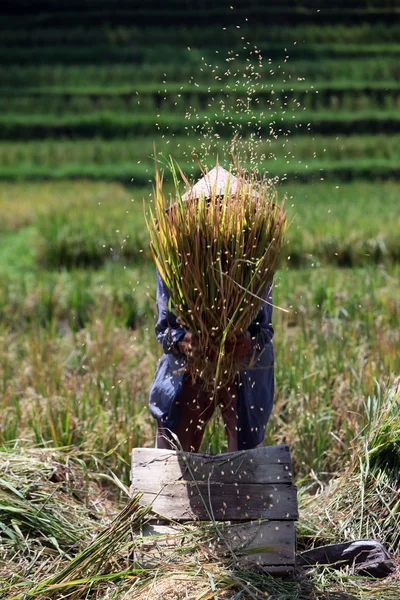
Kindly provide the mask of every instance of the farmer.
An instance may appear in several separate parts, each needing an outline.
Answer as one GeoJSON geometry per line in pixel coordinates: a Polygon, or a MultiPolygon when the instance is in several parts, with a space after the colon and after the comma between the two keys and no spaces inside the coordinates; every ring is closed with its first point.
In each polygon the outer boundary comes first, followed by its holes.
{"type": "MultiPolygon", "coordinates": [[[[188,362],[196,351],[197,338],[178,322],[177,318],[169,309],[169,293],[157,269],[156,278],[156,298],[158,318],[155,328],[156,336],[162,347],[163,351],[150,392],[149,403],[150,414],[158,420],[156,448],[170,449],[180,445],[184,451],[198,452],[206,426],[213,415],[216,405],[220,407],[227,437],[229,452],[263,446],[266,425],[272,410],[274,390],[274,356],[272,340],[274,331],[271,324],[272,308],[271,290],[267,289],[264,298],[267,302],[260,302],[260,311],[243,336],[237,338],[235,343],[225,346],[225,352],[233,352],[236,358],[243,361],[244,366],[231,383],[216,391],[205,388],[203,382],[197,380],[193,382],[186,369],[188,362]]],[[[204,186],[220,185],[223,194],[226,184],[224,175],[229,176],[231,186],[235,184],[235,178],[227,173],[221,166],[212,170],[190,190],[191,195],[204,193],[204,186]]]]}

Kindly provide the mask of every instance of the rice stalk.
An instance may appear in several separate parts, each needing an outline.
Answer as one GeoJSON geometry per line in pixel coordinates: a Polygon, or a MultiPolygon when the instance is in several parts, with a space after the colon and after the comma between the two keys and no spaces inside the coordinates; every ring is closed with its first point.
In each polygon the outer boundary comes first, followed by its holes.
{"type": "Polygon", "coordinates": [[[77,553],[83,551],[87,544],[118,509],[110,503],[111,490],[100,487],[96,480],[100,475],[90,473],[85,463],[89,457],[75,449],[31,448],[18,443],[0,447],[0,598],[6,591],[11,593],[27,589],[36,581],[61,568],[77,553]]]}
{"type": "Polygon", "coordinates": [[[108,527],[97,536],[95,540],[79,553],[59,572],[41,582],[20,596],[16,596],[14,600],[35,597],[55,597],[52,595],[64,589],[73,590],[67,594],[69,598],[81,598],[82,586],[87,587],[99,582],[120,580],[128,577],[135,578],[135,574],[130,566],[126,567],[124,563],[129,558],[129,554],[126,550],[132,550],[127,538],[131,533],[139,528],[144,521],[149,509],[141,507],[139,503],[140,493],[131,499],[108,527]],[[120,563],[126,568],[121,568],[120,563]]]}
{"type": "Polygon", "coordinates": [[[369,397],[363,408],[369,418],[369,423],[355,444],[351,461],[343,475],[334,479],[322,493],[313,498],[304,501],[303,510],[308,516],[304,517],[303,526],[309,527],[308,533],[320,540],[335,542],[365,538],[374,539],[384,544],[392,552],[398,552],[400,544],[400,380],[383,394],[376,397],[369,397]]]}
{"type": "Polygon", "coordinates": [[[231,382],[243,364],[239,363],[233,352],[226,352],[226,345],[234,346],[238,337],[244,334],[258,312],[275,274],[286,225],[285,213],[277,203],[277,194],[264,179],[246,178],[239,173],[236,187],[232,188],[228,182],[223,193],[214,189],[197,197],[189,191],[183,200],[179,190],[179,182],[172,160],[171,165],[176,194],[168,199],[163,192],[163,178],[156,167],[154,198],[154,208],[147,221],[153,258],[170,294],[171,308],[177,315],[181,323],[198,338],[198,348],[189,367],[193,378],[200,378],[208,385],[213,384],[214,388],[231,382]]]}
{"type": "Polygon", "coordinates": [[[52,548],[61,555],[67,555],[81,548],[82,541],[92,532],[100,517],[100,513],[89,499],[89,488],[93,494],[94,486],[98,496],[101,490],[93,481],[89,481],[84,467],[77,457],[70,456],[68,460],[63,460],[62,453],[51,450],[16,451],[11,448],[5,448],[0,451],[0,530],[4,547],[9,547],[9,553],[24,550],[32,543],[52,548]]]}

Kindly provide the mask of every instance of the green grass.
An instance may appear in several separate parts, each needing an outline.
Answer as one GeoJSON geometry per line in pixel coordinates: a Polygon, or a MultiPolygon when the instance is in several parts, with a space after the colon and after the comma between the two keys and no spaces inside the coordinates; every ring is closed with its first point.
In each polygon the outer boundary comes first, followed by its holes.
{"type": "Polygon", "coordinates": [[[296,459],[301,455],[311,457],[312,468],[323,480],[327,473],[341,471],[344,457],[352,449],[352,441],[362,430],[362,403],[365,397],[375,393],[376,382],[385,380],[384,374],[397,373],[395,343],[396,345],[399,311],[397,302],[398,288],[395,272],[380,270],[361,270],[339,271],[318,269],[295,272],[289,270],[277,278],[274,299],[278,306],[289,308],[290,315],[275,311],[275,337],[277,390],[276,405],[268,437],[271,444],[275,439],[289,440],[296,459]],[[393,336],[394,340],[385,348],[381,347],[393,336]],[[288,425],[291,429],[290,435],[283,433],[288,425]],[[382,330],[379,324],[382,317],[382,330]]]}
{"type": "MultiPolygon", "coordinates": [[[[147,395],[160,352],[153,333],[155,284],[154,267],[126,268],[111,266],[98,272],[31,273],[2,276],[0,302],[2,346],[0,365],[2,428],[0,434],[2,442],[21,437],[40,443],[48,441],[55,445],[77,445],[88,451],[107,453],[118,444],[118,453],[110,456],[107,462],[127,482],[129,455],[131,447],[152,444],[154,425],[147,412],[147,395]]],[[[277,389],[275,410],[268,431],[268,442],[287,440],[293,449],[297,477],[308,477],[312,470],[323,478],[324,474],[336,472],[351,451],[351,441],[363,427],[360,411],[363,398],[375,392],[376,381],[387,381],[400,367],[397,349],[399,316],[398,269],[340,270],[315,268],[297,271],[281,269],[276,279],[274,302],[290,312],[285,314],[276,309],[274,315],[277,389]]],[[[207,434],[203,447],[217,453],[226,446],[222,430],[216,422],[207,434]]]]}
{"type": "Polygon", "coordinates": [[[303,259],[308,253],[310,262],[327,264],[331,262],[343,266],[357,265],[357,253],[360,260],[363,254],[366,261],[374,255],[379,263],[385,254],[385,239],[393,249],[393,257],[397,256],[397,237],[398,219],[395,208],[397,201],[397,187],[395,183],[370,184],[361,182],[349,184],[337,185],[333,183],[310,186],[288,186],[283,188],[289,196],[286,203],[288,214],[293,220],[288,236],[288,253],[292,256],[291,260],[296,260],[296,251],[300,245],[302,249],[303,259]]]}
{"type": "Polygon", "coordinates": [[[344,112],[308,111],[282,115],[273,111],[266,115],[254,114],[255,121],[247,122],[245,116],[217,114],[213,112],[194,114],[187,121],[180,114],[162,113],[158,116],[148,112],[124,113],[112,113],[101,111],[88,114],[67,114],[62,116],[41,114],[35,115],[14,114],[0,115],[1,134],[0,140],[40,139],[44,137],[69,136],[74,139],[99,136],[109,139],[138,135],[158,137],[160,131],[173,135],[182,135],[186,129],[196,131],[198,138],[207,121],[212,124],[213,133],[230,139],[237,130],[246,133],[256,129],[263,135],[268,136],[271,123],[277,132],[308,135],[312,133],[325,135],[334,134],[347,135],[369,133],[372,129],[378,133],[396,133],[400,131],[400,118],[397,111],[373,111],[344,112]]]}
{"type": "Polygon", "coordinates": [[[31,227],[26,227],[16,232],[8,232],[0,233],[0,274],[14,272],[28,271],[34,269],[36,264],[36,259],[35,246],[36,242],[35,229],[31,227]]]}
{"type": "Polygon", "coordinates": [[[134,198],[123,186],[115,185],[72,183],[66,181],[46,186],[41,184],[8,186],[3,187],[0,203],[8,216],[3,220],[1,237],[4,247],[9,239],[9,231],[21,230],[22,237],[25,226],[35,225],[29,248],[29,256],[34,252],[36,263],[49,268],[98,267],[108,261],[130,263],[147,261],[150,255],[143,209],[144,190],[136,189],[134,198]]]}
{"type": "Polygon", "coordinates": [[[147,44],[150,37],[153,44],[162,44],[204,46],[214,45],[217,37],[220,45],[232,45],[241,46],[241,38],[244,36],[258,46],[265,44],[266,40],[271,44],[292,42],[296,40],[306,41],[304,43],[326,45],[338,43],[365,44],[381,44],[398,43],[398,29],[396,24],[378,23],[363,23],[356,25],[333,24],[326,26],[316,25],[299,25],[295,27],[275,26],[252,28],[245,24],[239,30],[232,26],[228,26],[228,33],[221,35],[222,27],[211,24],[205,28],[198,26],[187,27],[178,24],[174,29],[174,37],[168,27],[153,27],[123,26],[110,28],[97,26],[89,27],[76,26],[72,28],[30,27],[15,28],[11,31],[3,31],[0,44],[4,47],[33,47],[51,45],[58,46],[75,45],[80,46],[108,44],[112,47],[130,45],[142,46],[147,44]]]}
{"type": "MultiPolygon", "coordinates": [[[[29,87],[25,86],[22,94],[19,88],[3,86],[0,95],[18,100],[27,101],[39,100],[52,98],[61,100],[65,96],[80,97],[91,96],[95,102],[97,97],[113,98],[121,94],[132,95],[137,93],[141,95],[150,94],[167,94],[180,92],[194,96],[208,94],[211,99],[215,94],[224,92],[236,96],[248,94],[249,82],[237,80],[232,74],[220,73],[223,84],[216,82],[210,70],[208,86],[204,81],[195,87],[192,81],[141,81],[133,82],[125,81],[119,85],[104,87],[104,83],[94,82],[90,85],[81,79],[73,85],[33,85],[29,87]]],[[[345,78],[328,81],[322,80],[314,80],[311,84],[302,80],[294,81],[281,81],[275,82],[272,76],[269,88],[266,81],[261,81],[256,84],[259,96],[270,96],[272,89],[275,93],[311,93],[313,89],[326,93],[336,92],[341,93],[369,91],[400,93],[400,86],[398,82],[392,79],[375,81],[361,80],[352,81],[345,78]]],[[[261,76],[269,77],[272,70],[270,65],[258,68],[257,64],[257,71],[261,76]]],[[[279,73],[282,80],[285,73],[279,73]]],[[[234,72],[239,69],[235,65],[234,72]]],[[[169,78],[166,73],[164,79],[169,78]]],[[[189,79],[197,80],[193,76],[189,79]]]]}
{"type": "MultiPolygon", "coordinates": [[[[1,239],[0,331],[3,340],[1,360],[3,426],[0,434],[6,441],[20,434],[38,442],[50,440],[55,444],[93,444],[98,452],[106,452],[119,443],[119,460],[114,456],[110,464],[126,477],[129,447],[152,443],[153,427],[146,409],[147,394],[159,353],[152,331],[154,322],[154,266],[140,252],[135,263],[98,242],[114,234],[113,249],[130,226],[144,232],[142,200],[148,189],[132,194],[116,184],[77,182],[41,184],[3,184],[0,188],[0,207],[6,218],[1,239]],[[97,271],[76,269],[75,259],[89,243],[95,248],[97,271]],[[41,269],[43,263],[64,268],[50,272],[41,269]]],[[[311,468],[321,473],[339,468],[344,446],[349,452],[352,437],[359,431],[359,404],[366,395],[373,394],[376,380],[383,381],[398,370],[398,267],[386,267],[391,238],[396,248],[398,183],[337,185],[322,182],[314,186],[283,186],[278,194],[287,193],[286,206],[291,223],[288,232],[287,260],[283,260],[276,280],[274,302],[290,310],[289,315],[275,310],[277,369],[277,407],[267,436],[272,444],[278,439],[288,439],[298,455],[296,470],[305,477],[311,468]],[[365,263],[378,261],[378,266],[367,269],[338,270],[320,265],[365,263]],[[296,270],[290,266],[300,258],[309,268],[296,270]],[[362,256],[367,251],[375,256],[362,256]]],[[[205,445],[216,452],[224,444],[220,428],[209,432],[205,445]]]]}
{"type": "MultiPolygon", "coordinates": [[[[30,48],[16,47],[4,48],[0,55],[0,64],[4,65],[12,63],[21,65],[29,65],[33,62],[39,65],[55,65],[60,63],[72,65],[103,64],[130,62],[134,61],[139,63],[154,62],[159,62],[161,56],[165,57],[166,63],[173,62],[177,63],[187,61],[187,50],[183,47],[173,46],[168,43],[134,48],[105,45],[81,46],[46,46],[30,48]]],[[[290,45],[290,58],[294,60],[302,60],[342,58],[381,58],[396,59],[400,53],[399,47],[396,43],[382,44],[369,44],[339,43],[337,44],[306,44],[290,45]]],[[[267,59],[273,59],[284,61],[288,48],[288,40],[280,44],[265,44],[260,46],[260,50],[267,59]]],[[[193,47],[193,53],[199,62],[204,55],[207,61],[213,61],[215,56],[215,50],[209,50],[193,47]]],[[[227,52],[232,49],[228,42],[227,52]]],[[[291,44],[298,40],[290,40],[291,44]]],[[[220,47],[219,43],[214,45],[220,47]]]]}
{"type": "MultiPolygon", "coordinates": [[[[154,141],[148,137],[137,137],[106,140],[98,138],[73,141],[66,139],[49,139],[38,141],[34,140],[21,142],[0,142],[0,160],[5,171],[10,167],[14,167],[16,172],[18,168],[21,177],[25,168],[34,167],[49,168],[49,173],[64,166],[73,165],[88,168],[97,165],[111,169],[123,165],[129,166],[133,170],[138,168],[138,161],[146,166],[149,171],[146,176],[147,180],[151,177],[154,169],[153,157],[154,153],[154,141]]],[[[292,167],[298,165],[298,161],[307,162],[310,168],[313,162],[320,162],[342,161],[344,165],[348,160],[369,159],[400,160],[400,135],[358,135],[301,137],[294,135],[258,143],[254,150],[259,157],[265,155],[264,159],[260,158],[260,163],[266,166],[268,159],[292,167]]],[[[176,136],[172,138],[158,139],[156,143],[157,156],[168,157],[170,153],[182,164],[186,164],[193,149],[196,150],[197,142],[189,136],[183,137],[176,136]]],[[[224,159],[224,143],[216,141],[213,145],[218,155],[224,159]]]]}
{"type": "MultiPolygon", "coordinates": [[[[33,225],[34,229],[27,255],[34,253],[36,263],[49,268],[99,267],[108,262],[125,265],[140,264],[149,260],[148,238],[144,220],[143,200],[149,201],[149,188],[133,188],[129,190],[117,184],[60,181],[49,183],[13,183],[0,185],[0,206],[5,216],[2,223],[3,235],[33,225]]],[[[399,186],[396,182],[377,183],[355,182],[348,184],[320,181],[315,185],[282,184],[278,188],[280,196],[287,192],[286,208],[290,223],[287,246],[283,250],[283,259],[293,266],[328,265],[351,266],[386,263],[399,261],[398,231],[399,221],[397,210],[399,186]]]]}
{"type": "MultiPolygon", "coordinates": [[[[160,63],[159,61],[130,64],[94,64],[77,66],[65,64],[49,65],[25,65],[11,64],[7,66],[0,66],[0,75],[3,88],[18,88],[43,87],[54,86],[84,89],[89,86],[106,90],[114,86],[131,88],[134,82],[142,85],[149,82],[176,82],[183,86],[193,76],[197,82],[210,81],[210,69],[205,69],[197,53],[187,52],[185,60],[178,63],[174,61],[160,63]]],[[[260,72],[272,82],[287,80],[297,81],[297,77],[304,77],[308,83],[312,84],[316,81],[334,82],[339,81],[362,81],[370,83],[385,81],[397,80],[400,72],[399,62],[396,58],[375,56],[370,58],[357,57],[353,58],[346,57],[327,59],[323,61],[301,60],[292,61],[290,57],[285,64],[278,58],[270,65],[265,60],[260,72]]],[[[225,73],[227,64],[225,58],[216,55],[211,62],[212,68],[218,68],[225,73]]],[[[245,72],[246,63],[242,58],[238,58],[235,64],[237,70],[241,73],[245,72]]]]}
{"type": "MultiPolygon", "coordinates": [[[[268,174],[271,178],[276,178],[280,180],[300,183],[317,183],[321,180],[339,183],[345,183],[357,180],[373,181],[398,180],[400,176],[400,168],[397,160],[377,159],[370,159],[341,160],[331,161],[326,160],[298,161],[288,161],[292,164],[285,164],[285,161],[274,162],[269,165],[268,174]]],[[[36,165],[28,163],[22,163],[18,166],[4,167],[0,174],[0,181],[63,181],[67,179],[71,181],[84,179],[107,182],[119,182],[125,185],[144,186],[151,183],[152,163],[136,164],[129,162],[103,165],[95,164],[69,163],[55,167],[36,165]]]]}
{"type": "MultiPolygon", "coordinates": [[[[57,180],[85,178],[99,180],[119,181],[134,186],[148,186],[154,170],[154,141],[149,137],[134,137],[126,139],[104,140],[99,138],[77,141],[48,139],[44,141],[12,142],[0,142],[0,160],[3,166],[0,176],[1,180],[39,180],[44,179],[57,180]]],[[[319,182],[321,178],[342,181],[363,178],[367,180],[399,177],[400,139],[399,135],[382,135],[368,136],[346,135],[333,137],[317,135],[310,139],[306,136],[288,136],[257,144],[253,151],[259,158],[259,162],[273,174],[284,179],[319,182]]],[[[200,173],[193,163],[190,154],[197,144],[193,136],[177,137],[157,140],[157,153],[162,161],[172,153],[184,169],[187,164],[193,177],[200,173]]],[[[226,154],[225,140],[212,142],[213,149],[207,153],[218,154],[223,163],[226,154]]]]}
{"type": "MultiPolygon", "coordinates": [[[[89,115],[94,112],[107,111],[111,112],[146,111],[154,113],[161,111],[187,112],[196,107],[203,110],[210,106],[218,107],[219,102],[233,106],[241,100],[246,102],[249,95],[249,85],[238,86],[234,80],[226,79],[223,84],[198,85],[162,84],[140,85],[104,90],[99,87],[91,89],[79,88],[71,89],[41,88],[24,90],[23,95],[18,88],[11,89],[3,88],[0,98],[0,108],[3,114],[48,115],[80,114],[89,115]]],[[[285,84],[278,83],[279,87],[257,84],[257,90],[252,101],[255,110],[294,110],[297,106],[318,111],[329,109],[333,111],[393,109],[400,105],[400,88],[395,81],[373,83],[358,82],[352,85],[345,82],[333,82],[329,85],[317,81],[311,85],[285,84]]]]}
{"type": "Polygon", "coordinates": [[[130,221],[130,211],[134,212],[132,216],[141,218],[140,226],[143,222],[143,208],[142,202],[144,198],[149,198],[151,194],[151,187],[141,188],[136,188],[133,194],[121,185],[109,183],[80,181],[72,182],[67,180],[60,182],[12,183],[0,185],[0,204],[2,215],[0,226],[0,233],[6,233],[24,228],[42,221],[46,216],[59,212],[72,222],[79,222],[82,213],[95,219],[97,213],[105,225],[110,218],[110,225],[117,214],[121,223],[130,221]],[[72,206],[79,211],[77,215],[68,208],[72,206]]]}

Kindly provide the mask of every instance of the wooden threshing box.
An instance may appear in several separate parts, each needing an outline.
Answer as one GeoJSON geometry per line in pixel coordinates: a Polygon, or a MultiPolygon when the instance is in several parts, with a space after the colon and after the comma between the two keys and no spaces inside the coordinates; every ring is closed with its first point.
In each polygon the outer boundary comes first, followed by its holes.
{"type": "Polygon", "coordinates": [[[298,517],[297,490],[292,481],[290,449],[287,445],[280,445],[217,455],[206,455],[168,450],[137,448],[132,451],[131,494],[142,493],[141,504],[150,507],[158,518],[179,522],[198,521],[216,521],[230,524],[223,529],[227,544],[243,562],[262,566],[272,574],[283,575],[292,574],[295,563],[295,521],[298,517]]]}

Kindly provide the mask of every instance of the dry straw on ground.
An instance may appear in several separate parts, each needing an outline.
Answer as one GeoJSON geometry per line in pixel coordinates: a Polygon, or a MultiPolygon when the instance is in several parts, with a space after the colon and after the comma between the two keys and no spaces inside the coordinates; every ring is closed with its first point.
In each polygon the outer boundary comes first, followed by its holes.
{"type": "Polygon", "coordinates": [[[398,555],[400,544],[400,379],[377,397],[367,398],[364,409],[369,417],[369,423],[355,443],[352,459],[343,474],[333,479],[320,495],[310,497],[303,503],[302,528],[315,541],[334,542],[366,538],[376,540],[384,544],[392,554],[398,555]]]}
{"type": "Polygon", "coordinates": [[[278,204],[277,194],[264,179],[249,178],[240,173],[235,177],[218,165],[205,175],[203,179],[181,196],[177,174],[172,161],[171,166],[175,184],[175,195],[169,199],[164,195],[162,175],[156,169],[155,208],[148,222],[152,253],[158,269],[169,291],[173,310],[182,322],[199,340],[198,349],[191,363],[192,375],[216,387],[230,382],[242,365],[238,363],[233,352],[225,352],[226,345],[234,346],[239,335],[243,335],[258,312],[275,273],[286,224],[285,212],[278,204]]]}

